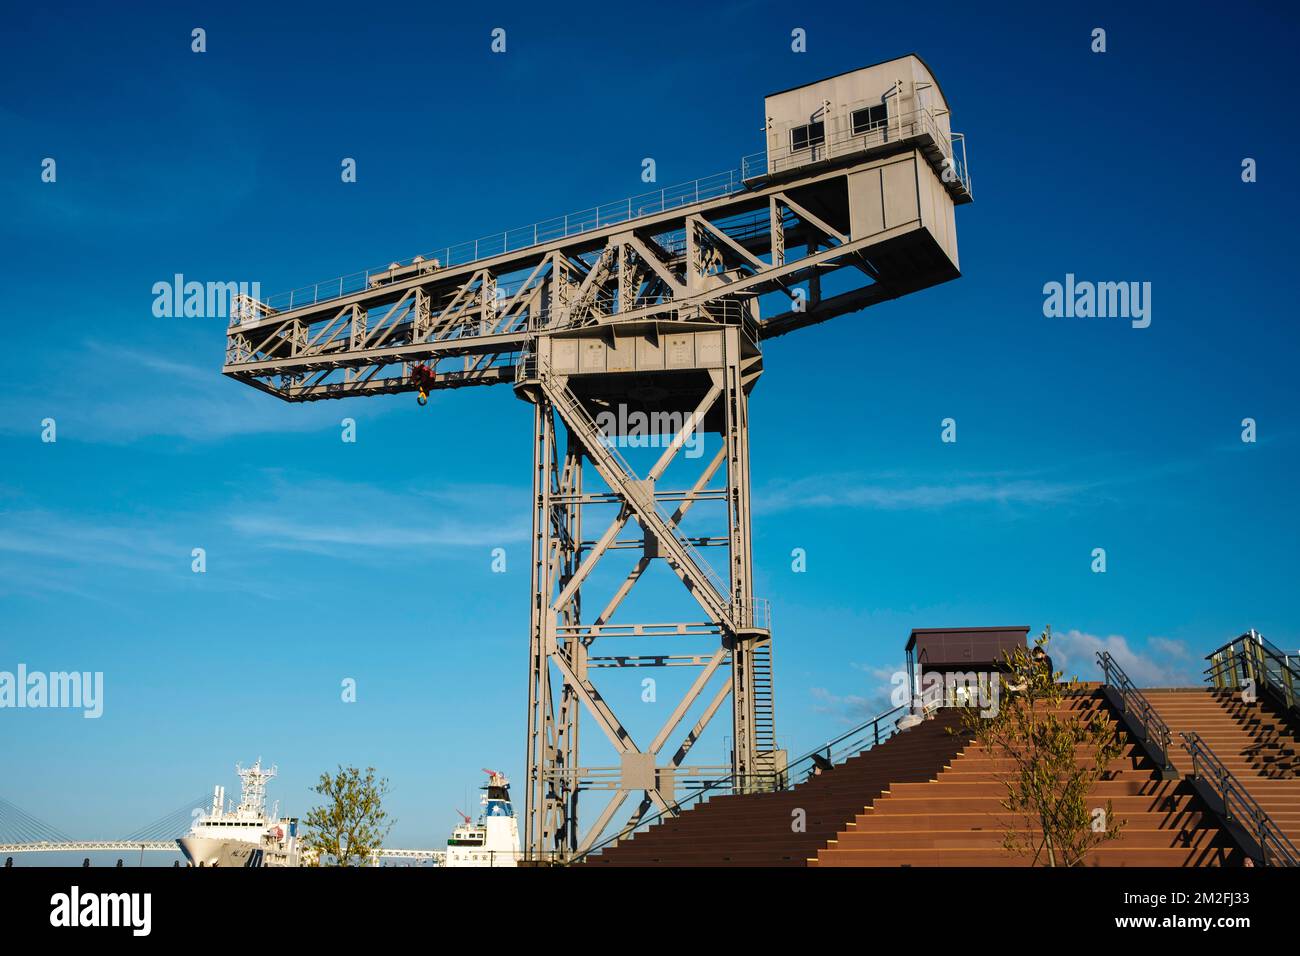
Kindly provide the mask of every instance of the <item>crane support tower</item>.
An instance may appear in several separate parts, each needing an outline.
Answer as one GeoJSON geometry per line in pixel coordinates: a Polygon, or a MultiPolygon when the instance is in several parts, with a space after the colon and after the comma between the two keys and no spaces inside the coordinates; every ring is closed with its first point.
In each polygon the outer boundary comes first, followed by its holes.
{"type": "Polygon", "coordinates": [[[260,300],[239,295],[231,311],[224,373],[290,403],[418,391],[509,383],[533,408],[533,499],[527,724],[526,853],[562,859],[591,847],[635,793],[629,825],[672,806],[689,777],[729,773],[731,790],[746,792],[780,786],[786,763],[775,734],[771,622],[766,603],[753,594],[748,397],[761,375],[765,340],[959,277],[954,207],[972,200],[963,136],[951,132],[949,106],[933,73],[918,56],[909,55],[766,96],[766,149],[728,172],[260,300]],[[601,668],[694,666],[696,675],[653,737],[638,744],[593,679],[601,668]],[[667,620],[630,619],[620,612],[637,582],[657,565],[681,582],[683,610],[667,620]],[[730,760],[711,768],[686,763],[689,752],[716,714],[729,709],[730,760]],[[633,550],[636,564],[584,607],[600,564],[619,550],[633,550]],[[654,454],[634,467],[626,422],[659,422],[654,454]],[[601,767],[587,764],[578,734],[589,719],[616,758],[601,767]],[[697,433],[710,441],[687,480],[673,486],[666,478],[689,465],[681,451],[697,433]],[[579,794],[610,790],[604,807],[579,826],[579,794]],[[635,655],[603,653],[614,637],[636,641],[635,655]],[[703,653],[680,653],[688,638],[705,642],[703,653]],[[709,515],[710,528],[683,529],[709,515]]]}

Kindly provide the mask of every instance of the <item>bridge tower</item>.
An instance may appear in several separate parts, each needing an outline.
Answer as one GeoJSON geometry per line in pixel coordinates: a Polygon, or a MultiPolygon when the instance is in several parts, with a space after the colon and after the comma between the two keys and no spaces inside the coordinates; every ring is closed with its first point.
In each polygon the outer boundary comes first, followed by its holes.
{"type": "Polygon", "coordinates": [[[630,797],[637,794],[628,826],[655,810],[668,810],[693,779],[728,774],[733,790],[762,790],[781,780],[785,758],[775,731],[772,625],[766,602],[754,593],[750,497],[749,396],[761,376],[765,340],[955,278],[958,268],[954,207],[972,200],[963,136],[951,132],[948,104],[927,65],[913,54],[766,97],[766,149],[731,171],[258,301],[241,295],[232,308],[224,373],[289,402],[417,391],[422,403],[433,390],[506,383],[533,408],[533,469],[525,849],[564,858],[597,842],[630,797]],[[692,667],[696,674],[652,737],[638,741],[599,689],[603,669],[692,667]],[[680,583],[679,605],[650,604],[667,619],[633,618],[628,595],[657,566],[680,583]],[[687,762],[695,743],[724,708],[731,750],[717,766],[687,762]],[[616,760],[603,766],[589,763],[589,722],[616,760]],[[588,822],[580,796],[596,790],[609,796],[588,822]],[[636,556],[629,570],[608,567],[619,550],[636,556]],[[632,642],[635,654],[610,653],[621,642],[632,642]]]}

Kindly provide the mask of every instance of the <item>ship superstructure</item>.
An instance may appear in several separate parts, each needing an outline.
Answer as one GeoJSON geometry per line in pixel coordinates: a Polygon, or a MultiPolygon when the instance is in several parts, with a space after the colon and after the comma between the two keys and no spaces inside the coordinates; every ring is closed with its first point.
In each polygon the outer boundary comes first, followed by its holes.
{"type": "Polygon", "coordinates": [[[176,841],[190,864],[197,867],[230,867],[299,866],[298,821],[293,817],[279,817],[277,803],[269,816],[266,812],[266,783],[277,774],[276,766],[264,769],[260,758],[248,769],[236,764],[236,771],[242,781],[239,804],[233,810],[226,807],[225,788],[219,784],[214,789],[212,806],[209,812],[196,818],[189,833],[176,841]]]}
{"type": "Polygon", "coordinates": [[[468,817],[454,829],[440,864],[447,867],[517,867],[521,853],[518,825],[509,791],[509,782],[505,775],[497,771],[485,769],[489,777],[481,799],[482,809],[477,823],[470,823],[468,817]]]}

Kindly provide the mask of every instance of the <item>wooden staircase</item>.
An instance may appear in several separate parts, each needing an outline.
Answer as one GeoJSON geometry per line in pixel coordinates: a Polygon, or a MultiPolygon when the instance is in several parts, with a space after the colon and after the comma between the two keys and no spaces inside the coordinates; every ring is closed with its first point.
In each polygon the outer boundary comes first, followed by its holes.
{"type": "MultiPolygon", "coordinates": [[[[962,748],[932,782],[896,782],[845,826],[808,863],[817,866],[1026,866],[1031,859],[1003,847],[1007,826],[1017,823],[1001,805],[1006,796],[1005,773],[1012,768],[1009,761],[973,744],[962,748]]],[[[1197,866],[1239,864],[1244,857],[1186,781],[1162,779],[1158,768],[1129,737],[1098,688],[1088,688],[1064,698],[1059,709],[1087,713],[1100,708],[1120,731],[1127,744],[1120,758],[1113,762],[1107,779],[1098,782],[1092,794],[1100,807],[1109,800],[1123,824],[1120,837],[1091,851],[1083,863],[1095,866],[1197,866]]]]}
{"type": "Polygon", "coordinates": [[[718,796],[587,858],[579,865],[596,866],[768,866],[801,867],[837,832],[892,785],[931,780],[969,739],[949,732],[956,724],[955,714],[932,720],[900,733],[784,792],[718,796]]]}
{"type": "Polygon", "coordinates": [[[1269,701],[1261,697],[1256,703],[1244,703],[1239,691],[1204,688],[1143,690],[1144,695],[1169,727],[1175,741],[1169,756],[1176,769],[1183,774],[1192,773],[1191,757],[1182,745],[1181,732],[1196,732],[1294,845],[1300,846],[1300,737],[1295,726],[1269,701]]]}

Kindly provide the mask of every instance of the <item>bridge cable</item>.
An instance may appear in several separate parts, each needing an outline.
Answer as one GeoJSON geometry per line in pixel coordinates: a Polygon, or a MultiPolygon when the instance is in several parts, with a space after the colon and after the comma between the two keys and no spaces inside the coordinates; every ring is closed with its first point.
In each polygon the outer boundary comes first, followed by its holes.
{"type": "Polygon", "coordinates": [[[54,842],[74,842],[67,834],[55,827],[33,816],[13,803],[0,798],[0,842],[27,843],[54,842]],[[9,839],[10,836],[21,836],[21,839],[9,839]]]}
{"type": "Polygon", "coordinates": [[[195,810],[207,807],[211,798],[211,794],[205,794],[199,797],[123,837],[122,842],[142,843],[167,841],[182,836],[188,831],[193,820],[195,810]]]}

